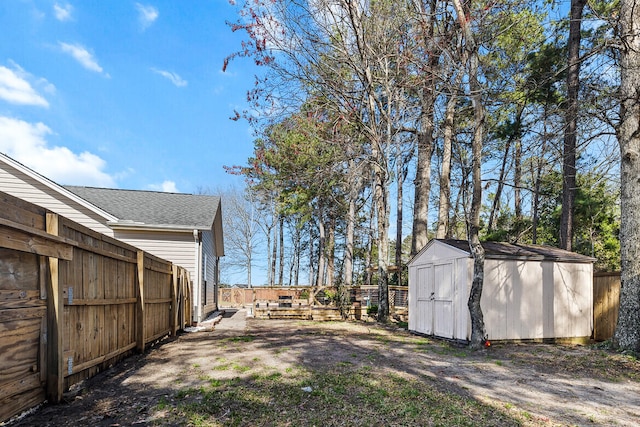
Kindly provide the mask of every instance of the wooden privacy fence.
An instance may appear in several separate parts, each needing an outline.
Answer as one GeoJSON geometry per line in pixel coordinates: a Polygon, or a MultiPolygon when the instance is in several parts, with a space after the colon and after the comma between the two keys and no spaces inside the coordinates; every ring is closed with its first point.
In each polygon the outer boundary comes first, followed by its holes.
{"type": "Polygon", "coordinates": [[[594,340],[599,341],[604,341],[612,338],[616,327],[618,315],[621,279],[620,278],[620,272],[603,272],[601,273],[594,273],[593,281],[594,327],[594,340]]]}
{"type": "Polygon", "coordinates": [[[122,242],[90,230],[67,219],[0,192],[0,422],[44,401],[59,402],[69,386],[91,376],[135,350],[143,351],[148,344],[189,324],[191,319],[190,280],[186,270],[122,242]]]}

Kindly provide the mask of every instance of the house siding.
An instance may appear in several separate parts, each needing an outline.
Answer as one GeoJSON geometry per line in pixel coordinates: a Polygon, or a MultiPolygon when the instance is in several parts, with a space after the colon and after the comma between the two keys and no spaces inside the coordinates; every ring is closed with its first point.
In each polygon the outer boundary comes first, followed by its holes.
{"type": "Polygon", "coordinates": [[[191,278],[195,280],[196,276],[194,253],[194,239],[191,233],[168,232],[130,231],[115,230],[115,238],[123,241],[137,247],[154,255],[167,260],[188,270],[191,278]]]}
{"type": "Polygon", "coordinates": [[[216,258],[214,254],[214,239],[212,231],[205,231],[201,233],[200,249],[202,253],[200,257],[200,268],[196,271],[198,261],[195,252],[195,241],[192,233],[178,232],[165,232],[133,231],[115,230],[116,238],[139,248],[159,257],[181,266],[188,270],[193,283],[194,309],[194,321],[200,322],[210,313],[217,310],[217,287],[215,270],[216,264],[216,258]]]}
{"type": "Polygon", "coordinates": [[[202,231],[202,250],[203,254],[201,258],[203,279],[202,283],[203,291],[203,298],[202,302],[203,308],[202,312],[204,316],[216,310],[217,310],[217,297],[216,268],[216,260],[214,246],[215,246],[213,232],[211,231],[202,231]]]}
{"type": "Polygon", "coordinates": [[[106,220],[94,212],[66,197],[55,192],[40,182],[5,163],[0,161],[0,190],[13,196],[32,203],[47,209],[95,231],[114,238],[113,230],[106,225],[106,220]]]}

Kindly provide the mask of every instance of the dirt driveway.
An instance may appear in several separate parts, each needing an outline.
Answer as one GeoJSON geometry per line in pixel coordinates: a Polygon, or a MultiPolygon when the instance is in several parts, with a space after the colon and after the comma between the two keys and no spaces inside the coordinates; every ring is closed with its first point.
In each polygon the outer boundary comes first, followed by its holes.
{"type": "Polygon", "coordinates": [[[265,320],[247,319],[244,311],[228,311],[213,331],[186,333],[143,354],[134,356],[88,381],[62,404],[44,407],[11,426],[75,426],[174,425],[176,420],[167,417],[166,407],[181,390],[194,389],[206,382],[254,375],[261,371],[284,372],[297,366],[329,369],[345,363],[368,367],[373,372],[433,382],[439,387],[513,416],[518,425],[637,425],[640,421],[640,362],[635,358],[598,349],[537,344],[517,345],[494,345],[489,349],[475,352],[440,341],[413,335],[403,330],[369,323],[341,322],[322,323],[290,320],[265,320]]]}

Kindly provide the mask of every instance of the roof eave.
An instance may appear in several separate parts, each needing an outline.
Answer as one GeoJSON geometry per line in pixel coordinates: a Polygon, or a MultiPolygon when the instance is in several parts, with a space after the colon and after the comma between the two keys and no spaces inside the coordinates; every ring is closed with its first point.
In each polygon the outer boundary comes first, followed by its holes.
{"type": "Polygon", "coordinates": [[[514,260],[535,261],[539,261],[550,260],[542,256],[530,255],[532,256],[526,255],[514,255],[486,254],[485,259],[508,260],[514,260]]]}
{"type": "Polygon", "coordinates": [[[115,230],[140,231],[161,231],[165,232],[167,231],[191,233],[195,230],[202,231],[210,230],[210,228],[201,226],[176,225],[166,224],[155,224],[133,223],[124,223],[116,221],[111,221],[106,224],[111,228],[115,230]]]}
{"type": "Polygon", "coordinates": [[[108,221],[117,221],[118,218],[98,207],[85,199],[66,189],[62,186],[43,176],[19,162],[4,154],[0,153],[6,162],[18,170],[52,190],[57,192],[95,213],[103,217],[108,221]]]}

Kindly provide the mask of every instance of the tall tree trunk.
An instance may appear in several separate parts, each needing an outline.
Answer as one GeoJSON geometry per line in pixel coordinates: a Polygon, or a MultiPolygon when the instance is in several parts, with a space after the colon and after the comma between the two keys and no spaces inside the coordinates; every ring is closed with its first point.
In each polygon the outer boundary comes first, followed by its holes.
{"type": "Polygon", "coordinates": [[[372,283],[372,279],[373,273],[372,269],[373,265],[373,245],[375,230],[374,226],[375,212],[375,201],[373,199],[371,209],[369,213],[369,225],[367,235],[367,242],[365,260],[366,269],[365,272],[365,284],[370,286],[372,283]]]}
{"type": "Polygon", "coordinates": [[[267,252],[267,284],[271,287],[273,284],[273,278],[271,266],[272,262],[272,255],[271,246],[272,232],[273,228],[269,227],[266,234],[267,238],[266,246],[267,252]]]}
{"type": "Polygon", "coordinates": [[[487,232],[491,233],[496,224],[497,218],[501,205],[502,192],[504,187],[507,170],[507,166],[509,159],[512,144],[519,139],[520,135],[521,122],[524,109],[521,105],[518,109],[515,119],[514,128],[505,145],[504,153],[499,176],[498,184],[488,222],[488,227],[487,232]]]}
{"type": "Polygon", "coordinates": [[[506,172],[506,168],[509,156],[509,153],[511,148],[512,138],[509,138],[505,146],[500,171],[497,187],[492,206],[487,226],[487,233],[491,233],[493,231],[497,218],[498,212],[500,208],[502,194],[506,172]]]}
{"type": "Polygon", "coordinates": [[[581,21],[586,0],[571,0],[570,22],[568,48],[567,98],[566,122],[564,134],[563,173],[563,190],[562,211],[560,229],[560,247],[566,250],[572,250],[574,208],[576,188],[576,152],[578,109],[579,80],[580,67],[581,21]]]}
{"type": "Polygon", "coordinates": [[[325,254],[327,261],[326,285],[331,286],[334,284],[335,270],[335,244],[336,222],[335,218],[331,215],[328,222],[326,243],[325,254]]]}
{"type": "Polygon", "coordinates": [[[515,148],[514,159],[514,209],[516,221],[520,222],[522,218],[522,208],[521,191],[520,189],[522,185],[522,143],[520,137],[516,142],[515,148]]]}
{"type": "Polygon", "coordinates": [[[319,237],[318,244],[318,269],[316,279],[316,286],[320,287],[324,286],[325,264],[325,256],[326,234],[324,219],[324,215],[322,213],[322,208],[320,208],[319,216],[318,221],[319,237]]]}
{"type": "Polygon", "coordinates": [[[353,260],[354,238],[356,215],[356,197],[352,188],[349,192],[349,201],[347,218],[346,235],[345,239],[346,241],[344,257],[344,282],[346,287],[352,286],[353,282],[353,260]]]}
{"type": "Polygon", "coordinates": [[[315,281],[314,278],[314,248],[312,232],[311,226],[309,226],[309,246],[308,244],[309,250],[309,286],[314,286],[315,281]]]}
{"type": "Polygon", "coordinates": [[[464,46],[468,61],[469,88],[474,114],[474,132],[472,146],[472,171],[473,191],[468,226],[468,237],[470,248],[474,261],[473,278],[468,301],[468,307],[471,319],[471,332],[470,347],[479,348],[483,346],[485,339],[485,328],[482,309],[480,303],[483,289],[485,252],[479,240],[480,220],[480,213],[482,202],[482,192],[481,171],[485,113],[482,101],[481,86],[479,80],[479,68],[478,47],[470,23],[467,17],[472,15],[466,12],[459,0],[452,0],[458,20],[463,31],[465,42],[464,46]]]}
{"type": "Polygon", "coordinates": [[[284,216],[280,214],[279,221],[279,266],[278,283],[281,287],[284,283],[283,277],[284,275],[284,216]]]}
{"type": "Polygon", "coordinates": [[[474,112],[474,133],[472,149],[472,163],[473,193],[469,220],[468,235],[469,242],[474,261],[473,279],[468,302],[472,327],[470,343],[471,348],[479,348],[483,346],[485,339],[485,328],[482,309],[480,304],[483,289],[485,252],[479,240],[480,220],[480,214],[482,203],[482,189],[481,174],[482,152],[484,133],[484,110],[481,99],[480,86],[478,80],[478,60],[476,48],[470,52],[470,87],[474,112]]]}
{"type": "Polygon", "coordinates": [[[350,187],[347,189],[348,199],[348,208],[346,222],[345,251],[344,254],[344,282],[345,286],[349,287],[353,285],[353,275],[354,243],[356,220],[356,206],[358,197],[362,184],[361,176],[356,167],[356,163],[353,159],[349,159],[349,169],[352,174],[349,180],[350,187]]]}
{"type": "Polygon", "coordinates": [[[542,159],[538,159],[535,177],[533,197],[532,218],[532,244],[538,244],[537,237],[538,232],[539,212],[540,190],[541,183],[542,165],[542,159]]]}
{"type": "Polygon", "coordinates": [[[293,268],[293,286],[299,286],[300,261],[300,256],[302,248],[301,241],[301,230],[299,226],[294,226],[294,239],[295,243],[294,246],[295,250],[293,268]]]}
{"type": "Polygon", "coordinates": [[[435,12],[436,0],[429,0],[428,10],[423,10],[428,6],[420,5],[422,14],[427,16],[428,22],[423,24],[425,31],[422,38],[425,50],[429,50],[429,57],[427,61],[427,68],[424,72],[425,81],[420,94],[420,128],[417,134],[417,159],[414,183],[414,201],[411,252],[411,256],[417,254],[428,242],[428,212],[431,187],[431,161],[434,149],[435,109],[436,96],[435,89],[436,81],[435,76],[438,71],[439,54],[433,50],[437,45],[434,40],[436,16],[435,12]]]}
{"type": "Polygon", "coordinates": [[[436,238],[442,239],[448,236],[451,189],[450,179],[451,173],[451,166],[452,150],[454,134],[454,123],[455,109],[457,102],[457,92],[462,80],[463,73],[459,72],[453,87],[449,95],[445,111],[443,145],[443,153],[440,180],[438,222],[436,238]]]}
{"type": "Polygon", "coordinates": [[[387,322],[389,313],[388,280],[388,256],[389,252],[388,225],[388,191],[386,187],[386,178],[382,170],[379,166],[375,166],[376,172],[375,193],[377,212],[376,216],[377,220],[378,236],[378,294],[379,300],[377,318],[378,322],[387,322]]]}
{"type": "Polygon", "coordinates": [[[398,285],[402,285],[402,261],[403,211],[403,184],[407,174],[400,147],[398,149],[398,153],[396,161],[397,171],[396,169],[397,179],[396,220],[396,234],[395,257],[396,276],[398,285]]]}
{"type": "MultiPolygon", "coordinates": [[[[349,22],[354,33],[354,40],[361,65],[358,73],[364,88],[366,98],[365,102],[366,114],[369,119],[365,126],[371,147],[370,161],[372,166],[374,183],[374,197],[376,209],[377,229],[377,242],[378,252],[377,267],[379,276],[378,285],[379,298],[378,311],[378,321],[386,323],[389,312],[388,299],[388,209],[388,173],[385,147],[389,147],[391,142],[389,116],[386,117],[386,123],[380,117],[387,113],[378,109],[376,85],[372,63],[372,54],[375,50],[367,38],[363,19],[363,15],[360,2],[348,0],[345,3],[349,17],[349,22]],[[386,124],[386,131],[382,130],[386,124]]],[[[387,93],[387,102],[391,102],[392,94],[387,93]]]]}
{"type": "Polygon", "coordinates": [[[251,256],[250,254],[247,258],[247,265],[246,263],[247,271],[247,284],[248,288],[252,288],[252,270],[251,272],[252,260],[251,256]]]}
{"type": "Polygon", "coordinates": [[[534,179],[534,191],[532,196],[533,200],[532,225],[532,244],[538,244],[537,237],[539,217],[539,212],[540,192],[543,168],[544,166],[544,156],[546,152],[548,130],[547,121],[547,112],[545,107],[543,123],[543,136],[541,149],[538,157],[537,157],[535,174],[534,179]]]}
{"type": "Polygon", "coordinates": [[[638,178],[640,174],[640,25],[640,10],[636,0],[620,0],[619,31],[621,40],[620,59],[620,89],[619,94],[621,102],[620,115],[621,120],[617,132],[621,157],[621,220],[620,233],[621,255],[621,282],[619,315],[612,343],[616,348],[640,352],[640,193],[638,189],[638,178]]]}
{"type": "Polygon", "coordinates": [[[270,286],[275,286],[276,276],[277,253],[278,245],[278,228],[275,223],[273,228],[274,232],[271,259],[270,274],[271,279],[270,286]]]}
{"type": "MultiPolygon", "coordinates": [[[[411,250],[412,255],[416,254],[428,243],[428,211],[431,183],[431,159],[434,147],[433,140],[433,108],[429,111],[425,111],[421,113],[421,129],[417,135],[418,145],[417,143],[418,151],[415,177],[414,182],[415,193],[414,200],[413,227],[411,250]]],[[[424,88],[422,98],[423,110],[430,102],[433,107],[430,94],[430,89],[424,88]]]]}

